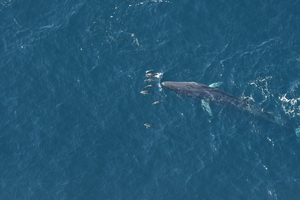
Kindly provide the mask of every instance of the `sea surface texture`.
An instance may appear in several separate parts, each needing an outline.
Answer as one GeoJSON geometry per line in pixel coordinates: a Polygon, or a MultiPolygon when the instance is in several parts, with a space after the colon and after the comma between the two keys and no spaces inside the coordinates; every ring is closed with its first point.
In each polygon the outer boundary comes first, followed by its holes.
{"type": "Polygon", "coordinates": [[[300,198],[300,147],[293,129],[300,126],[300,0],[294,0],[139,0],[57,0],[49,1],[17,0],[3,0],[0,5],[0,160],[0,200],[85,200],[89,199],[114,200],[180,200],[219,199],[238,200],[242,199],[257,200],[296,200],[300,198]],[[291,127],[284,127],[238,110],[211,104],[212,117],[202,108],[201,101],[180,95],[161,86],[161,81],[191,81],[209,85],[216,82],[223,82],[219,89],[237,97],[245,99],[267,111],[290,123],[291,127]],[[147,70],[164,74],[159,78],[145,76],[147,70]],[[145,89],[154,92],[146,95],[141,94],[145,89]],[[152,102],[166,100],[157,105],[152,102]],[[156,86],[143,88],[151,83],[156,86]]]}

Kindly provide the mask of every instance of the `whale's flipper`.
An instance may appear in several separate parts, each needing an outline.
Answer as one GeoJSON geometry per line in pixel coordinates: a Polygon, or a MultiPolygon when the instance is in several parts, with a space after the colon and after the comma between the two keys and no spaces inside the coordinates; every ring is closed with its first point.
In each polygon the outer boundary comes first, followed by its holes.
{"type": "Polygon", "coordinates": [[[215,82],[217,83],[213,83],[209,85],[209,87],[213,87],[214,88],[218,87],[224,83],[222,82],[215,82]]]}
{"type": "Polygon", "coordinates": [[[208,102],[204,100],[201,100],[203,109],[207,111],[210,116],[212,116],[211,108],[210,107],[208,102]]]}
{"type": "Polygon", "coordinates": [[[297,141],[300,143],[300,128],[296,128],[295,132],[297,137],[297,141]]]}

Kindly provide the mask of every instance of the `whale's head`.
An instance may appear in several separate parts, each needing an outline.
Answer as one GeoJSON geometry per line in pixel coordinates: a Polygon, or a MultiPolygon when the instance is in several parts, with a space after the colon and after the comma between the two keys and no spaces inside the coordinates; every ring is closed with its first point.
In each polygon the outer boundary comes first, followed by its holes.
{"type": "Polygon", "coordinates": [[[167,81],[160,83],[166,88],[177,93],[183,94],[183,95],[187,96],[196,97],[201,93],[203,89],[202,88],[203,86],[204,85],[193,82],[180,82],[167,81]]]}
{"type": "Polygon", "coordinates": [[[186,89],[186,84],[183,84],[186,82],[176,82],[170,81],[167,81],[160,83],[166,88],[173,91],[180,93],[180,91],[182,91],[186,89]]]}

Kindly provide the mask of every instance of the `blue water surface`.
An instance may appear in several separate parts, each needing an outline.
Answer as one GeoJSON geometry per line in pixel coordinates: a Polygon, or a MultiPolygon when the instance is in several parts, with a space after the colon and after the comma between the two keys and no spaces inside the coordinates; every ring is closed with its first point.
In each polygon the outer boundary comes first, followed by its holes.
{"type": "Polygon", "coordinates": [[[300,23],[299,0],[242,0],[238,1],[158,0],[137,1],[133,0],[92,1],[83,0],[41,1],[3,0],[0,5],[0,81],[0,159],[0,199],[173,199],[292,199],[300,199],[300,146],[292,129],[300,126],[300,23]],[[160,81],[193,81],[208,85],[215,82],[223,82],[219,89],[238,97],[244,98],[292,124],[290,129],[236,110],[211,104],[213,116],[209,116],[202,108],[200,101],[179,95],[160,86],[160,81]],[[162,77],[151,83],[146,82],[145,72],[152,69],[157,73],[163,73],[162,77]],[[140,93],[148,83],[157,85],[148,89],[156,93],[144,95],[140,93]],[[167,100],[160,104],[152,105],[157,100],[167,100]],[[146,129],[145,122],[155,125],[146,129]]]}

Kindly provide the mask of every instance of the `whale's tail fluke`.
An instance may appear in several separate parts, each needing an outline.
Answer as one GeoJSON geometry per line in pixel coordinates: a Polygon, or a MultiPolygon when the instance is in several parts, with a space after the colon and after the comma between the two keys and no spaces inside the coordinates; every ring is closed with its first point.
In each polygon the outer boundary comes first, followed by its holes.
{"type": "Polygon", "coordinates": [[[295,131],[297,138],[298,143],[300,143],[300,127],[299,127],[295,129],[295,131]]]}

